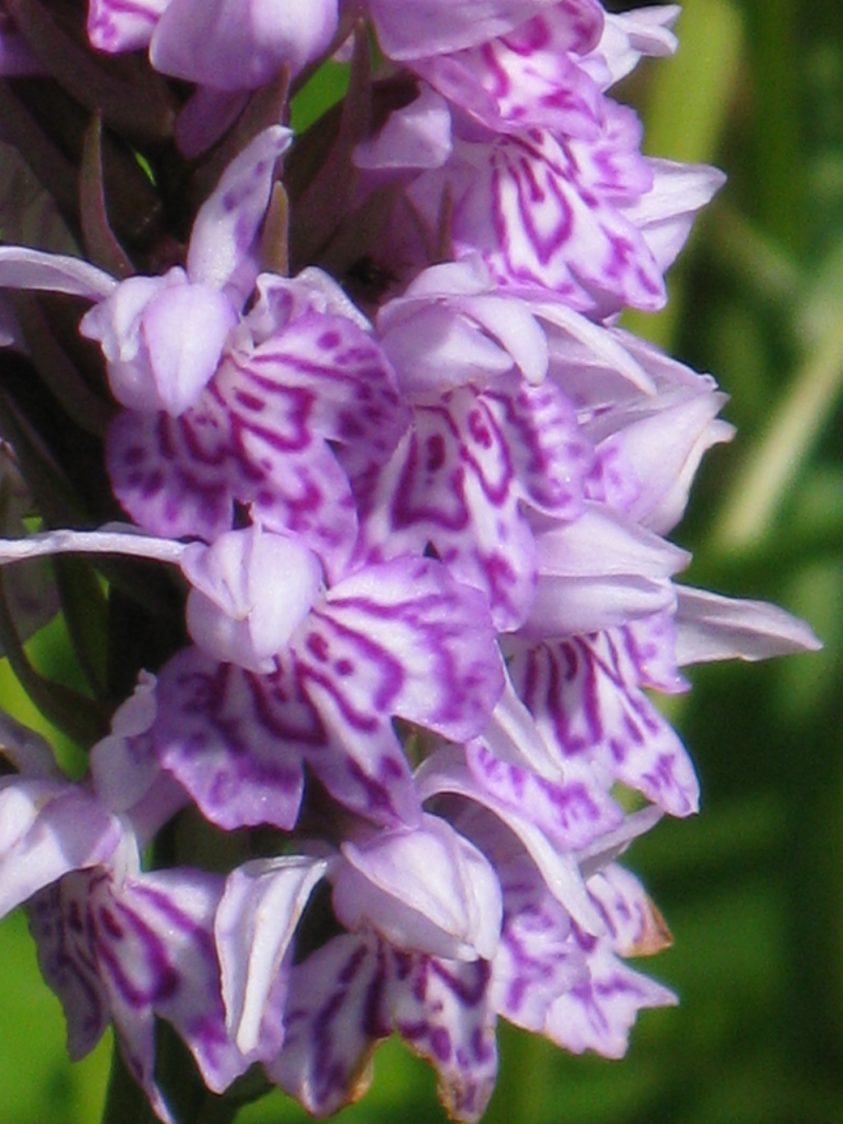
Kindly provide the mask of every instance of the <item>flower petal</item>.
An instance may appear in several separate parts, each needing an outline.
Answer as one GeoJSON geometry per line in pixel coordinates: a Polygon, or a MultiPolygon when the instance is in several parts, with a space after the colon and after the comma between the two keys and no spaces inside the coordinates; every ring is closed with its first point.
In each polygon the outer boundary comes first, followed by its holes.
{"type": "Polygon", "coordinates": [[[425,814],[418,827],[408,831],[381,832],[344,842],[340,847],[346,863],[334,873],[333,910],[348,929],[359,929],[367,921],[395,948],[458,960],[490,959],[497,945],[501,919],[500,893],[496,874],[483,854],[444,820],[425,814]]]}
{"type": "Polygon", "coordinates": [[[305,3],[278,4],[276,0],[191,0],[170,0],[151,41],[150,59],[154,67],[166,74],[220,89],[256,88],[265,84],[286,64],[294,74],[329,46],[337,21],[337,0],[309,0],[305,3]]]}
{"type": "Polygon", "coordinates": [[[671,607],[675,604],[675,593],[669,578],[689,562],[690,556],[684,551],[601,505],[588,503],[583,514],[574,522],[554,527],[537,535],[539,573],[535,598],[522,633],[525,637],[560,637],[594,632],[616,627],[671,607]]]}
{"type": "Polygon", "coordinates": [[[672,815],[688,815],[697,809],[699,787],[690,759],[674,731],[641,690],[635,648],[622,631],[611,631],[588,637],[579,637],[560,643],[542,645],[515,654],[509,665],[513,681],[547,742],[557,748],[567,777],[601,782],[607,789],[616,780],[636,789],[672,815]]]}
{"type": "Polygon", "coordinates": [[[371,937],[346,935],[334,938],[292,969],[284,1016],[285,1033],[284,1046],[277,1058],[265,1067],[269,1076],[314,1115],[327,1116],[360,1097],[367,1090],[371,1077],[369,1059],[376,1041],[387,1037],[391,1030],[385,1005],[388,971],[385,953],[371,937]]]}
{"type": "Polygon", "coordinates": [[[267,699],[267,683],[233,665],[221,665],[192,648],[174,656],[159,673],[159,715],[153,732],[158,760],[188,790],[206,818],[226,829],[269,823],[288,830],[295,824],[304,788],[300,755],[267,699]]]}
{"type": "Polygon", "coordinates": [[[431,559],[402,558],[361,569],[329,590],[325,609],[320,611],[318,654],[310,637],[296,647],[300,661],[308,661],[315,681],[329,660],[344,656],[352,666],[335,669],[346,685],[342,694],[350,700],[353,687],[361,689],[358,708],[374,714],[393,713],[459,742],[482,730],[502,689],[503,676],[493,630],[483,598],[474,590],[455,582],[445,567],[431,559]]]}
{"type": "Polygon", "coordinates": [[[557,997],[588,978],[585,956],[571,936],[570,918],[558,901],[552,897],[537,870],[525,856],[520,854],[499,865],[505,907],[504,922],[499,948],[493,962],[490,997],[497,1012],[516,1025],[535,1032],[543,1031],[549,1008],[557,997]]]}
{"type": "Polygon", "coordinates": [[[297,926],[314,886],[326,872],[328,861],[297,855],[270,860],[255,860],[241,865],[228,876],[224,893],[215,919],[215,933],[222,971],[222,989],[228,1024],[240,1049],[246,1054],[259,1049],[262,1060],[271,1060],[282,1044],[261,1031],[270,995],[287,968],[282,969],[297,926]]]}
{"type": "Polygon", "coordinates": [[[524,622],[535,592],[535,543],[524,509],[531,508],[564,523],[579,516],[582,504],[582,480],[590,464],[590,449],[578,433],[570,403],[550,382],[534,387],[512,375],[480,394],[469,386],[445,394],[437,405],[415,409],[413,427],[383,470],[371,479],[364,501],[366,514],[363,532],[367,546],[377,554],[422,551],[430,544],[457,579],[485,593],[497,628],[509,630],[524,622]]]}
{"type": "Polygon", "coordinates": [[[534,824],[561,847],[578,851],[592,844],[595,839],[617,827],[623,818],[622,810],[597,783],[588,783],[588,779],[581,776],[571,780],[561,777],[555,782],[533,774],[527,769],[498,760],[486,747],[480,738],[466,746],[466,759],[474,776],[502,807],[508,807],[531,819],[534,824]]]}
{"type": "Polygon", "coordinates": [[[549,838],[539,825],[534,823],[529,811],[503,801],[475,779],[460,750],[447,748],[436,752],[423,763],[416,774],[416,786],[422,801],[443,793],[458,795],[492,812],[521,842],[540,872],[550,892],[586,930],[596,932],[602,931],[603,923],[588,897],[575,854],[549,838]]]}
{"type": "Polygon", "coordinates": [[[66,255],[53,254],[20,246],[0,246],[0,288],[32,289],[38,291],[58,292],[83,297],[93,301],[105,298],[113,291],[117,283],[113,277],[84,260],[66,255]]]}
{"type": "Polygon", "coordinates": [[[677,586],[678,601],[677,618],[677,661],[680,665],[734,658],[754,661],[788,653],[819,650],[821,643],[807,624],[776,606],[758,601],[727,598],[710,592],[677,586]]]}
{"type": "Polygon", "coordinates": [[[122,831],[117,821],[98,801],[76,786],[66,782],[31,780],[16,777],[0,780],[0,917],[25,901],[34,894],[71,871],[104,863],[113,855],[122,837],[122,831]]]}
{"type": "Polygon", "coordinates": [[[136,50],[147,46],[158,21],[171,0],[88,0],[87,34],[92,46],[99,50],[114,53],[136,50]]]}
{"type": "Polygon", "coordinates": [[[483,959],[465,963],[425,957],[403,958],[399,955],[395,957],[389,997],[391,1017],[396,1030],[413,1051],[430,1062],[437,1071],[439,1096],[450,1118],[468,1124],[480,1121],[493,1091],[497,1070],[497,1046],[495,1036],[495,1014],[488,995],[490,967],[483,959]]]}
{"type": "MultiPolygon", "coordinates": [[[[238,307],[252,289],[258,270],[251,258],[255,240],[268,205],[276,161],[290,145],[292,134],[288,128],[275,124],[259,133],[227,167],[215,189],[196,215],[188,248],[187,271],[191,280],[228,292],[233,304],[238,307]]],[[[206,12],[215,5],[202,0],[202,6],[206,12]]],[[[175,0],[169,10],[170,14],[181,0],[175,0]]]]}
{"type": "Polygon", "coordinates": [[[367,0],[366,4],[376,29],[381,47],[389,58],[401,60],[452,51],[482,43],[513,28],[544,8],[553,7],[559,0],[465,0],[457,6],[440,0],[417,0],[409,10],[403,0],[367,0]]]}

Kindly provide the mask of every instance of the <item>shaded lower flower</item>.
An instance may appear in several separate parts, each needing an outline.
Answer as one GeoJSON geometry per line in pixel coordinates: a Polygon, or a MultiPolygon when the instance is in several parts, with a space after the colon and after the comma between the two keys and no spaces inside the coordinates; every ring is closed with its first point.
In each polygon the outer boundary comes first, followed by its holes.
{"type": "Polygon", "coordinates": [[[219,1094],[250,1064],[232,1043],[226,1030],[217,957],[213,941],[213,919],[223,888],[223,878],[199,871],[173,870],[116,877],[108,869],[100,867],[69,874],[35,895],[29,903],[30,923],[44,977],[61,1000],[68,1023],[68,1050],[74,1061],[92,1050],[109,1023],[113,1023],[127,1067],[147,1094],[156,1116],[169,1124],[174,1120],[155,1081],[155,1017],[170,1022],[193,1054],[206,1085],[219,1094]]]}
{"type": "Polygon", "coordinates": [[[334,921],[328,927],[329,938],[339,925],[356,934],[376,934],[396,951],[470,963],[495,955],[501,924],[500,892],[496,873],[484,855],[445,820],[425,813],[416,827],[379,830],[346,816],[346,838],[333,845],[323,840],[303,838],[302,845],[313,853],[249,861],[230,873],[215,924],[222,969],[222,981],[230,1030],[241,1050],[271,1062],[283,1045],[285,1034],[284,1010],[298,945],[298,929],[319,879],[330,881],[334,921]]]}
{"type": "MultiPolygon", "coordinates": [[[[362,1094],[368,1084],[370,1055],[379,1042],[394,1032],[437,1069],[441,1097],[450,1114],[459,1121],[479,1120],[493,1090],[496,1071],[495,1024],[498,1015],[561,1042],[560,1020],[567,997],[576,1006],[570,1045],[579,1050],[578,1027],[583,1018],[602,1020],[602,1038],[595,1032],[587,1045],[611,1055],[640,1008],[674,1001],[669,991],[628,970],[618,957],[655,950],[668,937],[634,879],[606,862],[653,820],[649,813],[599,837],[590,851],[568,852],[588,908],[577,923],[560,900],[558,883],[548,884],[549,864],[535,862],[535,839],[523,841],[514,815],[482,801],[455,808],[456,832],[446,819],[426,814],[418,829],[375,832],[369,827],[335,851],[314,845],[314,855],[254,861],[230,874],[217,923],[230,1025],[241,1047],[262,1059],[269,1077],[317,1115],[328,1115],[362,1094]],[[317,950],[301,960],[294,957],[296,934],[317,879],[330,879],[334,915],[349,932],[328,936],[317,950]],[[461,944],[470,931],[474,945],[461,944]]],[[[471,802],[477,791],[441,769],[424,769],[423,792],[459,792],[471,802]]]]}
{"type": "Polygon", "coordinates": [[[317,1116],[327,1116],[363,1095],[371,1079],[370,1058],[375,1045],[395,1031],[411,1049],[429,1061],[437,1071],[440,1095],[447,1110],[457,1120],[478,1121],[493,1091],[497,1066],[494,1019],[487,995],[489,964],[481,960],[466,963],[398,952],[372,933],[335,937],[292,970],[284,1014],[285,1037],[283,1050],[267,1065],[267,1075],[317,1116]]]}
{"type": "Polygon", "coordinates": [[[61,776],[45,741],[2,716],[4,753],[18,772],[0,779],[3,831],[0,841],[0,912],[26,902],[43,975],[61,999],[67,1020],[69,1053],[76,1060],[90,1051],[112,1022],[129,1069],[145,1090],[158,1117],[168,1123],[173,1119],[155,1080],[155,1017],[169,1020],[191,1050],[208,1086],[220,1092],[249,1064],[227,1036],[220,986],[220,969],[213,941],[213,919],[223,888],[223,878],[187,868],[143,874],[139,860],[142,847],[185,802],[185,794],[158,770],[150,753],[149,729],[156,713],[151,683],[142,682],[134,696],[116,713],[112,734],[94,747],[94,768],[86,783],[73,784],[61,776]]]}
{"type": "Polygon", "coordinates": [[[582,950],[588,969],[588,977],[555,998],[547,1012],[544,1031],[548,1038],[574,1053],[592,1050],[606,1057],[619,1059],[627,1052],[629,1031],[639,1011],[645,1008],[671,1006],[678,1002],[674,992],[625,965],[622,957],[651,955],[670,945],[671,939],[662,919],[634,876],[615,863],[589,878],[589,893],[606,921],[606,935],[596,939],[572,926],[572,942],[582,950]]]}
{"type": "Polygon", "coordinates": [[[516,853],[499,863],[505,910],[500,946],[491,968],[490,995],[495,1010],[509,1021],[535,1033],[539,1033],[576,1054],[590,1049],[609,1058],[625,1054],[629,1030],[641,1008],[675,1004],[677,998],[666,988],[625,965],[623,957],[652,954],[670,944],[670,933],[635,878],[614,862],[587,880],[588,891],[606,926],[600,935],[585,933],[550,894],[530,863],[516,853]]]}

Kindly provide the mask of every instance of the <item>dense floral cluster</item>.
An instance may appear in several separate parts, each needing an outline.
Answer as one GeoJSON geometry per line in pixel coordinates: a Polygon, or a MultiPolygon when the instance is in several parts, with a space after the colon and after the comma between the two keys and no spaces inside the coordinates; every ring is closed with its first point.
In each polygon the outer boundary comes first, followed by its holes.
{"type": "Polygon", "coordinates": [[[394,1032],[435,1066],[445,1107],[459,1121],[480,1118],[495,1083],[498,1016],[573,1050],[621,1056],[638,1009],[674,1002],[672,994],[624,963],[666,944],[664,922],[617,855],[661,816],[695,812],[698,782],[683,745],[646,693],[684,691],[683,664],[734,656],[752,659],[814,645],[808,629],[779,610],[674,584],[689,556],[669,541],[702,453],[731,436],[715,384],[614,326],[622,308],[658,309],[665,301],[664,276],[721,173],[642,156],[638,118],[606,92],[642,58],[673,51],[673,5],[612,16],[595,0],[96,0],[88,4],[7,1],[0,33],[14,121],[31,121],[27,144],[7,125],[7,176],[36,181],[3,197],[4,238],[0,254],[3,340],[84,430],[103,439],[108,485],[71,520],[42,481],[28,478],[39,422],[3,408],[6,562],[18,561],[4,598],[22,635],[57,609],[41,554],[102,555],[121,597],[139,572],[114,557],[151,559],[183,609],[164,653],[122,671],[138,683],[90,752],[89,774],[71,782],[40,738],[4,718],[1,735],[10,772],[0,782],[0,898],[4,912],[26,901],[44,975],[65,1005],[72,1056],[84,1055],[112,1023],[127,1065],[163,1122],[175,1119],[155,1075],[155,1019],[168,1020],[189,1048],[208,1087],[219,1094],[253,1065],[319,1116],[361,1094],[373,1045],[394,1032]],[[290,94],[332,55],[347,60],[347,96],[298,139],[285,124],[290,94]],[[36,107],[52,95],[59,129],[82,110],[101,116],[78,153],[82,190],[47,175],[52,138],[36,107]],[[36,347],[32,309],[75,310],[81,299],[80,342],[36,347]],[[43,530],[16,539],[32,501],[43,530]]]}

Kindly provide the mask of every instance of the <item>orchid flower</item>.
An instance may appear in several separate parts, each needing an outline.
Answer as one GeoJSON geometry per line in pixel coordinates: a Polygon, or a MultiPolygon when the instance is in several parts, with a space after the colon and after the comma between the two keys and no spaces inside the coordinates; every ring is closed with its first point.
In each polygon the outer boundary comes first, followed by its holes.
{"type": "MultiPolygon", "coordinates": [[[[0,913],[27,906],[43,975],[65,1007],[71,1056],[87,1054],[110,1024],[138,1096],[164,1124],[223,1113],[275,1083],[318,1117],[338,1110],[365,1091],[374,1048],[393,1032],[435,1068],[443,1104],[456,1121],[479,1121],[495,1085],[499,1017],[572,1051],[621,1057],[639,1011],[676,1002],[672,991],[625,963],[669,944],[667,925],[619,856],[664,816],[687,817],[699,808],[699,784],[690,755],[651,694],[687,691],[686,664],[724,658],[757,659],[819,646],[810,628],[778,607],[697,590],[678,581],[692,556],[671,540],[702,457],[734,436],[716,382],[617,327],[623,308],[661,309],[667,297],[664,276],[723,177],[716,169],[643,155],[641,121],[607,92],[641,60],[673,53],[675,5],[614,16],[593,0],[94,0],[72,35],[36,0],[0,13],[0,70],[49,74],[62,160],[40,134],[32,175],[72,164],[81,106],[96,116],[68,183],[31,186],[32,212],[2,196],[4,237],[40,244],[0,246],[0,345],[16,350],[0,394],[2,629],[16,668],[41,702],[58,697],[93,713],[81,780],[64,775],[48,742],[0,713],[0,739],[9,770],[0,780],[0,913]],[[60,592],[91,700],[32,668],[22,639],[57,610],[60,592]],[[352,60],[343,102],[294,138],[289,97],[333,57],[352,60]],[[112,230],[118,168],[142,175],[151,214],[112,230]],[[115,90],[158,97],[165,111],[153,130],[114,115],[115,90]],[[171,1077],[163,1019],[193,1056],[196,1072],[171,1077]],[[58,329],[46,346],[26,324],[30,305],[58,329]],[[46,559],[66,553],[78,561],[54,586],[46,559]]],[[[23,82],[2,122],[20,125],[32,96],[23,82]]],[[[14,176],[27,157],[9,128],[14,176]]]]}

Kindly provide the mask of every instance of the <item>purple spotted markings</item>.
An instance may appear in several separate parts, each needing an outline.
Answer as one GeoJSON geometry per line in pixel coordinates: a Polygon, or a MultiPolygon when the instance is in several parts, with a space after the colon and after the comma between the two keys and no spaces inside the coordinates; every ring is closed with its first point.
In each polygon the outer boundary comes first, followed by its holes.
{"type": "Polygon", "coordinates": [[[425,955],[401,953],[373,935],[348,935],[335,938],[292,971],[285,1016],[285,1045],[278,1059],[268,1066],[271,1076],[315,1115],[327,1115],[364,1092],[369,1079],[368,1064],[374,1045],[394,1033],[435,1068],[444,1106],[456,1119],[479,1120],[493,1089],[497,1064],[493,1013],[488,998],[489,967],[484,961],[450,962],[425,955]]]}
{"type": "Polygon", "coordinates": [[[332,570],[342,572],[357,536],[358,518],[347,473],[337,455],[337,447],[347,448],[347,460],[360,471],[386,457],[407,422],[407,409],[400,401],[389,364],[372,338],[354,320],[326,310],[324,293],[308,281],[279,283],[267,280],[260,302],[246,318],[212,378],[195,403],[174,418],[162,412],[127,411],[118,415],[109,431],[107,449],[109,473],[116,496],[138,524],[153,533],[173,537],[197,535],[209,542],[231,527],[235,505],[248,506],[259,525],[300,534],[332,570]],[[293,289],[288,308],[271,288],[293,289]]]}

